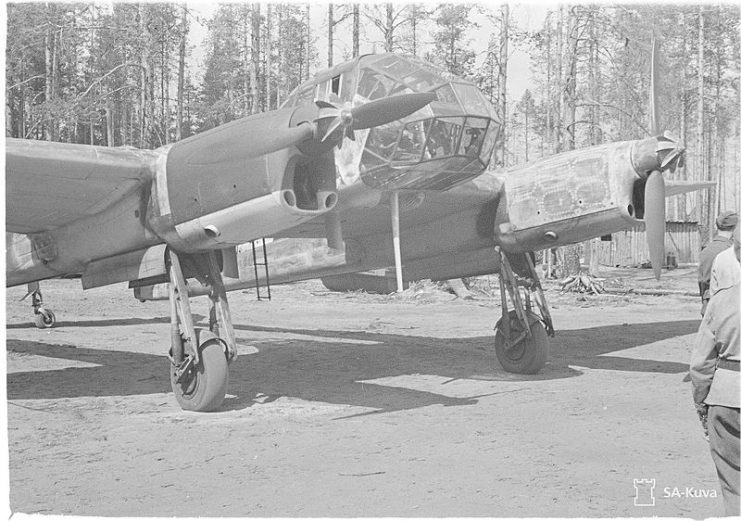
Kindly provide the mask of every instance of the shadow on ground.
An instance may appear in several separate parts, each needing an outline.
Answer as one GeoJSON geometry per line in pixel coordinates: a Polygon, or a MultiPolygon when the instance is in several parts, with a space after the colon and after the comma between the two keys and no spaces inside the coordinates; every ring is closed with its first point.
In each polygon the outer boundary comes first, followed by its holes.
{"type": "MultiPolygon", "coordinates": [[[[697,320],[620,326],[606,326],[559,332],[551,343],[551,361],[539,375],[516,375],[505,372],[497,362],[492,351],[492,336],[454,339],[360,332],[303,330],[236,325],[238,343],[255,345],[257,353],[239,356],[230,369],[229,397],[224,405],[224,409],[242,409],[252,406],[259,395],[262,403],[283,397],[371,408],[386,412],[410,409],[433,405],[456,406],[473,404],[484,395],[459,398],[434,393],[362,382],[376,379],[406,375],[434,375],[448,380],[471,379],[495,382],[522,382],[568,378],[581,375],[573,366],[639,372],[678,373],[687,372],[687,363],[640,359],[606,355],[624,349],[694,333],[698,325],[697,320]],[[262,332],[263,339],[249,339],[249,331],[262,332]],[[278,340],[270,339],[270,333],[279,333],[284,337],[278,340]],[[303,335],[294,340],[289,335],[303,335]]],[[[37,355],[97,365],[42,371],[8,373],[8,399],[47,399],[92,396],[126,396],[170,392],[168,372],[169,363],[164,356],[128,352],[90,349],[8,338],[7,349],[9,356],[37,355]]],[[[92,327],[91,322],[83,322],[78,327],[92,327]]],[[[112,321],[99,321],[96,325],[105,326],[112,321]]],[[[137,325],[118,320],[117,325],[137,325]]]]}
{"type": "MultiPolygon", "coordinates": [[[[65,327],[94,327],[117,326],[149,325],[154,324],[170,323],[170,316],[161,316],[163,317],[142,318],[93,320],[61,321],[56,323],[54,327],[58,328],[65,327]]],[[[7,324],[5,329],[30,329],[35,327],[34,322],[26,322],[22,323],[7,324]]],[[[198,322],[204,320],[205,315],[193,314],[194,321],[198,322]]]]}

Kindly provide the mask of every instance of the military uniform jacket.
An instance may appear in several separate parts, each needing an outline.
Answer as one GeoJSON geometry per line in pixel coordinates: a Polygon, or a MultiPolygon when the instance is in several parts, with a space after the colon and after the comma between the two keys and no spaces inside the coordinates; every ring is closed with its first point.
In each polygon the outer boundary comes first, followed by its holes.
{"type": "Polygon", "coordinates": [[[741,265],[737,259],[733,248],[732,247],[722,251],[716,256],[712,266],[710,281],[709,293],[711,297],[719,290],[731,287],[741,281],[741,265]]]}
{"type": "Polygon", "coordinates": [[[709,298],[709,293],[706,297],[705,293],[708,289],[711,281],[711,273],[715,258],[721,252],[733,246],[732,239],[727,237],[715,236],[700,253],[699,257],[698,276],[698,282],[700,286],[701,297],[709,298]]]}
{"type": "Polygon", "coordinates": [[[739,355],[741,340],[741,295],[740,291],[741,283],[738,282],[733,286],[719,290],[710,300],[698,332],[691,359],[690,371],[693,387],[693,396],[695,403],[704,403],[708,405],[718,405],[737,408],[741,407],[741,389],[740,380],[741,374],[738,370],[739,355]]]}

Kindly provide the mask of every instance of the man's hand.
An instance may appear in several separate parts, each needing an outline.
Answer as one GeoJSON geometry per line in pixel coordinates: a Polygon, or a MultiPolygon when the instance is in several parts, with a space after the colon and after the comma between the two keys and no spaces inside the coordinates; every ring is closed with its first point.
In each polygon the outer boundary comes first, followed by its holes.
{"type": "Polygon", "coordinates": [[[709,441],[708,429],[707,425],[708,413],[708,406],[704,403],[695,403],[695,407],[701,423],[703,430],[705,441],[709,441]]]}

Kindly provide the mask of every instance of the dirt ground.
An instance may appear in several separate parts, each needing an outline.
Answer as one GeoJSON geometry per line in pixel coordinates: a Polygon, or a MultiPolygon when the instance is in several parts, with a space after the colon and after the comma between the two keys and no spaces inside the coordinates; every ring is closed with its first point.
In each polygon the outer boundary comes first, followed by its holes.
{"type": "MultiPolygon", "coordinates": [[[[557,331],[546,368],[537,377],[504,373],[493,355],[493,326],[500,312],[498,292],[464,301],[425,285],[391,296],[329,293],[317,281],[274,287],[272,301],[257,302],[253,291],[229,294],[241,354],[232,366],[227,399],[221,411],[204,415],[179,410],[168,381],[168,302],[138,303],[122,285],[81,292],[78,280],[51,281],[42,285],[46,304],[56,312],[59,325],[50,331],[33,328],[30,303],[21,301],[25,287],[6,291],[10,505],[12,512],[108,516],[409,517],[466,516],[515,517],[718,516],[724,513],[715,471],[692,404],[686,366],[699,319],[699,299],[677,293],[694,291],[694,268],[671,271],[657,283],[647,270],[610,270],[606,276],[612,288],[662,288],[677,292],[667,296],[559,294],[556,285],[550,282],[547,293],[557,331]],[[634,479],[654,479],[653,505],[650,491],[634,479]]],[[[199,323],[207,324],[206,298],[193,300],[199,323]]]]}

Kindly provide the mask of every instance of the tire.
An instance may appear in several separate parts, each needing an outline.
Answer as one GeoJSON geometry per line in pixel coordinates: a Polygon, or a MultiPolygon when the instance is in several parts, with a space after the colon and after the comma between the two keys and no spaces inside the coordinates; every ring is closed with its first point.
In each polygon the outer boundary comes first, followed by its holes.
{"type": "MultiPolygon", "coordinates": [[[[536,314],[526,312],[532,334],[530,338],[525,338],[509,349],[505,349],[505,338],[500,319],[496,326],[496,334],[494,339],[496,356],[500,364],[506,371],[519,374],[536,374],[544,367],[548,357],[548,350],[549,340],[544,325],[536,314]]],[[[512,338],[518,337],[524,329],[517,316],[516,311],[509,311],[510,331],[512,338]]]]}
{"type": "Polygon", "coordinates": [[[50,328],[54,326],[56,322],[56,318],[54,314],[51,310],[41,307],[40,307],[34,317],[34,323],[37,328],[42,329],[50,328]]]}
{"type": "Polygon", "coordinates": [[[221,405],[225,397],[228,384],[228,366],[222,341],[214,336],[204,341],[199,348],[200,362],[186,373],[179,384],[176,380],[175,367],[171,365],[170,376],[172,389],[178,402],[183,410],[202,412],[213,411],[221,405]]]}

